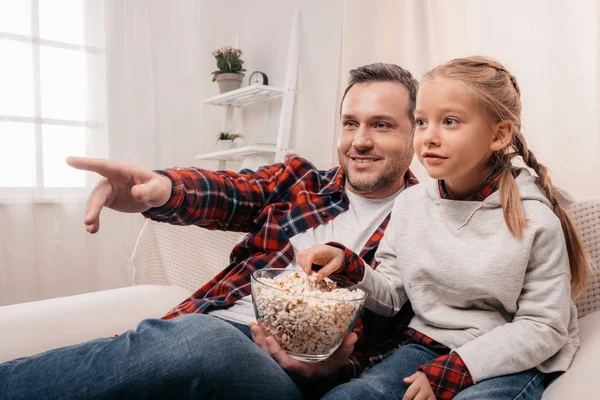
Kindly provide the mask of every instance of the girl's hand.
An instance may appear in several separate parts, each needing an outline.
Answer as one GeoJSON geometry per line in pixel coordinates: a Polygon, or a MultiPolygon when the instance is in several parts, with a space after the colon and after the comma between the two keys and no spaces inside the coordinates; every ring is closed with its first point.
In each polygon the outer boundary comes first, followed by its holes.
{"type": "Polygon", "coordinates": [[[436,400],[434,393],[430,385],[426,375],[421,371],[417,371],[417,372],[403,380],[405,383],[410,385],[405,393],[402,400],[436,400]]]}
{"type": "Polygon", "coordinates": [[[318,272],[317,279],[321,280],[339,270],[344,260],[344,251],[338,248],[326,245],[316,245],[308,249],[300,251],[296,256],[296,261],[303,271],[308,275],[312,274],[313,264],[323,266],[318,272]]]}

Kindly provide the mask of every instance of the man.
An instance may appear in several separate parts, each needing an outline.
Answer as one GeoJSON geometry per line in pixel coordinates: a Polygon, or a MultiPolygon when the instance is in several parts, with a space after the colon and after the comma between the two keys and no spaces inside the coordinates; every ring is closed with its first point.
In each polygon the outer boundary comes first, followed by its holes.
{"type": "Polygon", "coordinates": [[[307,160],[289,155],[284,163],[238,173],[176,168],[157,172],[114,161],[72,158],[67,161],[72,167],[96,172],[104,176],[90,196],[84,221],[90,234],[98,231],[101,211],[104,206],[124,212],[143,212],[147,218],[182,225],[193,224],[211,229],[233,230],[250,233],[232,252],[232,263],[212,280],[160,320],[144,320],[136,329],[114,338],[100,339],[0,365],[0,398],[130,398],[300,398],[304,395],[320,395],[338,382],[359,376],[363,369],[374,365],[400,345],[402,332],[411,315],[410,307],[393,318],[382,319],[366,311],[357,327],[330,358],[318,363],[305,363],[291,358],[253,322],[253,312],[248,297],[250,293],[250,273],[259,267],[293,267],[295,254],[316,244],[332,241],[341,242],[371,264],[387,223],[394,198],[406,187],[417,183],[408,168],[413,155],[412,142],[413,120],[417,83],[408,72],[395,65],[373,64],[353,70],[341,104],[341,132],[338,144],[339,167],[319,172],[307,160]]]}

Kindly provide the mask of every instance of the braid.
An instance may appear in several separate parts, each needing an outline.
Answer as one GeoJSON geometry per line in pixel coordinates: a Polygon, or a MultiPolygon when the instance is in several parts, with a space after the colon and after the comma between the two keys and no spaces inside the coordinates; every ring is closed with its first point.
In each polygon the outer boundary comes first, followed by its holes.
{"type": "Polygon", "coordinates": [[[519,86],[515,76],[507,70],[504,66],[498,65],[490,65],[490,67],[494,68],[497,72],[506,74],[507,78],[508,77],[511,84],[519,96],[521,95],[520,87],[519,86]]]}
{"type": "Polygon", "coordinates": [[[513,75],[509,72],[505,70],[505,71],[508,75],[511,83],[513,87],[519,96],[521,95],[520,87],[519,86],[515,76],[513,75]]]}
{"type": "Polygon", "coordinates": [[[539,163],[534,153],[529,150],[523,135],[519,132],[515,132],[513,138],[513,145],[516,151],[516,155],[520,155],[527,166],[528,166],[534,170],[538,176],[537,183],[544,192],[546,196],[553,206],[553,210],[556,214],[558,203],[556,196],[556,191],[551,181],[548,168],[539,163]]]}
{"type": "Polygon", "coordinates": [[[521,94],[520,88],[517,81],[515,76],[503,66],[499,63],[498,63],[493,60],[489,59],[479,60],[470,62],[469,64],[474,67],[485,67],[494,69],[498,73],[504,73],[508,78],[512,86],[515,90],[518,96],[522,95],[521,94]]]}
{"type": "Polygon", "coordinates": [[[499,186],[500,196],[503,213],[507,226],[511,233],[517,238],[522,238],[523,228],[527,226],[527,222],[523,208],[517,184],[513,172],[511,160],[517,154],[514,152],[510,152],[506,149],[492,153],[490,160],[490,166],[488,180],[493,176],[500,175],[499,186]]]}
{"type": "Polygon", "coordinates": [[[552,205],[552,210],[560,220],[563,232],[565,237],[570,264],[571,276],[571,287],[573,297],[577,298],[585,292],[587,280],[591,269],[591,259],[580,238],[576,228],[568,214],[558,203],[556,196],[556,190],[551,181],[548,168],[539,163],[533,152],[529,151],[525,140],[521,133],[516,132],[513,136],[513,146],[516,150],[516,154],[521,155],[525,164],[534,170],[538,176],[537,185],[541,188],[552,205]]]}

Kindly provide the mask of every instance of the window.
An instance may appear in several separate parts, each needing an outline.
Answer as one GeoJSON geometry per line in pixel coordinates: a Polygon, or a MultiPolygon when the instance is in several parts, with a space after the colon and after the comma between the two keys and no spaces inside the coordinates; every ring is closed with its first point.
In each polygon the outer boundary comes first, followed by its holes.
{"type": "Polygon", "coordinates": [[[0,191],[3,197],[11,193],[35,193],[44,195],[57,190],[84,188],[91,183],[84,172],[74,170],[66,165],[65,158],[70,155],[87,156],[106,156],[105,103],[105,63],[102,1],[86,0],[0,0],[0,108],[0,191]]]}

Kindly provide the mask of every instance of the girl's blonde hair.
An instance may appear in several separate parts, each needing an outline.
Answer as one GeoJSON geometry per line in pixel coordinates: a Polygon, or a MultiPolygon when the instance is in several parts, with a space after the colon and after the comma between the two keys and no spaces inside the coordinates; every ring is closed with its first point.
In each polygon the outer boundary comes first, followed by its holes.
{"type": "Polygon", "coordinates": [[[491,58],[480,56],[464,58],[454,59],[427,72],[424,77],[425,80],[442,77],[461,81],[473,94],[478,106],[490,125],[494,125],[502,121],[511,121],[514,127],[514,131],[510,144],[502,150],[494,152],[489,161],[490,165],[489,177],[500,173],[499,187],[505,222],[513,235],[518,238],[522,237],[523,228],[527,225],[517,185],[512,170],[511,160],[516,156],[521,156],[525,164],[537,173],[537,184],[541,188],[552,205],[552,210],[560,220],[566,241],[570,264],[572,293],[575,298],[585,291],[587,275],[591,268],[591,262],[574,225],[567,213],[557,202],[556,190],[551,181],[547,167],[539,163],[535,155],[529,150],[521,129],[521,110],[520,89],[516,79],[502,64],[491,58]]]}

